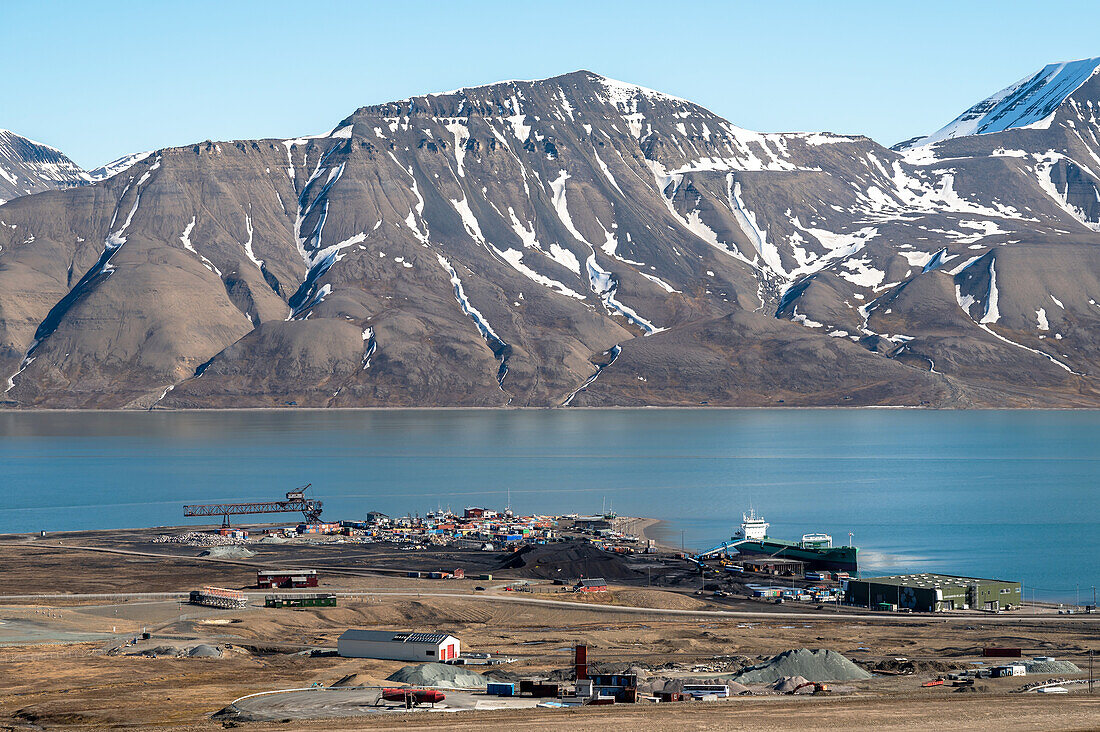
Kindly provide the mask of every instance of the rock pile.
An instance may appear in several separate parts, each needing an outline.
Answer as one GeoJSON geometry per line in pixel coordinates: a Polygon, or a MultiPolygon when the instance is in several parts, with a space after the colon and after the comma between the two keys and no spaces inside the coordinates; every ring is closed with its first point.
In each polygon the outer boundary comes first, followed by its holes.
{"type": "Polygon", "coordinates": [[[1041,661],[1037,660],[1025,661],[1024,664],[1027,674],[1075,674],[1082,673],[1081,669],[1071,661],[1050,659],[1041,661]]]}
{"type": "Polygon", "coordinates": [[[459,666],[439,663],[426,663],[406,666],[387,677],[388,681],[419,686],[454,688],[485,688],[487,681],[482,675],[459,666]]]}
{"type": "Polygon", "coordinates": [[[187,653],[188,657],[205,658],[217,658],[223,656],[221,649],[208,644],[199,644],[190,649],[187,653]]]}
{"type": "Polygon", "coordinates": [[[233,545],[231,546],[215,546],[200,553],[199,557],[208,557],[230,559],[241,559],[254,557],[256,553],[242,546],[233,545]]]}
{"type": "Polygon", "coordinates": [[[802,677],[806,680],[815,682],[856,680],[871,678],[871,674],[856,665],[840,653],[825,649],[812,650],[804,648],[784,652],[763,663],[748,667],[732,677],[742,684],[762,683],[769,684],[782,680],[788,677],[802,677]]]}
{"type": "MultiPolygon", "coordinates": [[[[767,687],[771,690],[779,693],[788,694],[793,693],[798,689],[808,683],[807,679],[801,676],[794,676],[785,678],[775,681],[767,687]]],[[[811,687],[803,687],[808,689],[811,687]]]]}

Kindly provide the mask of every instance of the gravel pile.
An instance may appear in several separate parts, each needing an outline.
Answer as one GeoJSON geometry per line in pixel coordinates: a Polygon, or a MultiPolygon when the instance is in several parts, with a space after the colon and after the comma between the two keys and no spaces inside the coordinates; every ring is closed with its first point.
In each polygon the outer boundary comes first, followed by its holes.
{"type": "Polygon", "coordinates": [[[1077,665],[1070,661],[1064,660],[1052,660],[1048,661],[1025,661],[1024,664],[1027,674],[1073,674],[1082,673],[1082,671],[1077,665]]]}
{"type": "Polygon", "coordinates": [[[249,558],[255,556],[254,552],[242,546],[237,546],[215,546],[200,553],[199,557],[208,557],[232,559],[238,559],[249,558]]]}
{"type": "Polygon", "coordinates": [[[803,648],[784,652],[766,662],[749,667],[736,674],[733,679],[743,684],[759,683],[768,684],[790,677],[800,676],[809,681],[844,681],[871,678],[871,674],[856,665],[840,653],[824,649],[812,650],[803,648]]]}
{"type": "Polygon", "coordinates": [[[202,546],[207,547],[236,545],[247,543],[248,539],[242,539],[200,532],[188,532],[183,534],[173,535],[164,534],[155,536],[151,542],[155,544],[179,544],[191,546],[202,546]]]}
{"type": "Polygon", "coordinates": [[[204,658],[217,658],[222,656],[222,652],[219,648],[206,644],[199,644],[189,650],[187,654],[189,657],[204,658]]]}
{"type": "Polygon", "coordinates": [[[779,693],[787,694],[792,693],[804,684],[808,683],[804,677],[799,676],[785,678],[772,683],[768,688],[779,693]]]}
{"type": "Polygon", "coordinates": [[[427,663],[406,666],[387,677],[388,681],[420,686],[468,689],[469,688],[485,688],[487,683],[482,675],[459,666],[437,663],[427,663]]]}
{"type": "Polygon", "coordinates": [[[750,694],[751,690],[747,687],[735,681],[727,681],[726,684],[729,687],[731,696],[745,694],[750,694]]]}

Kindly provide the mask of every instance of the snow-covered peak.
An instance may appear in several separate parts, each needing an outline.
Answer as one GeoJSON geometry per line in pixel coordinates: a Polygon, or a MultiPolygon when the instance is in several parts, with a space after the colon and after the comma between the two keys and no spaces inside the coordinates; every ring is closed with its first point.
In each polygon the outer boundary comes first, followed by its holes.
{"type": "Polygon", "coordinates": [[[25,144],[50,151],[59,155],[63,155],[62,151],[50,145],[27,138],[9,130],[5,129],[0,129],[0,144],[11,144],[17,140],[25,144]]]}
{"type": "Polygon", "coordinates": [[[368,106],[357,110],[377,114],[403,116],[412,113],[429,111],[432,115],[446,117],[459,117],[467,115],[480,105],[501,108],[513,114],[525,114],[532,99],[547,91],[560,98],[567,109],[583,99],[576,96],[579,87],[583,94],[591,88],[597,98],[627,113],[637,113],[639,100],[671,102],[675,104],[698,106],[684,99],[638,85],[615,80],[587,70],[579,70],[547,78],[527,80],[504,80],[486,84],[458,88],[448,91],[427,93],[387,103],[368,106]]]}
{"type": "Polygon", "coordinates": [[[9,200],[25,195],[86,184],[89,180],[86,173],[74,162],[54,147],[31,140],[8,130],[0,130],[0,199],[9,200]]]}
{"type": "Polygon", "coordinates": [[[688,103],[687,100],[638,85],[616,80],[591,72],[583,72],[588,74],[605,87],[609,95],[610,101],[618,105],[623,105],[640,96],[650,99],[660,99],[688,103]]]}
{"type": "MultiPolygon", "coordinates": [[[[649,98],[658,98],[681,102],[688,101],[680,98],[635,84],[615,80],[594,72],[581,69],[576,71],[552,77],[524,80],[517,79],[505,80],[474,86],[462,87],[448,91],[427,93],[425,97],[438,97],[464,94],[506,87],[510,89],[518,85],[526,85],[543,83],[562,82],[576,76],[582,75],[600,83],[607,89],[612,101],[625,102],[639,95],[649,98]]],[[[410,101],[411,98],[401,101],[410,101]]]]}
{"type": "Polygon", "coordinates": [[[905,148],[929,144],[957,137],[998,132],[1015,128],[1032,127],[1039,128],[1049,126],[1050,119],[1059,106],[1100,68],[1100,57],[1050,64],[1039,71],[1002,90],[973,106],[946,126],[931,135],[904,143],[905,148]]]}
{"type": "Polygon", "coordinates": [[[152,151],[126,155],[87,172],[91,181],[96,182],[108,179],[128,169],[150,155],[152,151]]]}

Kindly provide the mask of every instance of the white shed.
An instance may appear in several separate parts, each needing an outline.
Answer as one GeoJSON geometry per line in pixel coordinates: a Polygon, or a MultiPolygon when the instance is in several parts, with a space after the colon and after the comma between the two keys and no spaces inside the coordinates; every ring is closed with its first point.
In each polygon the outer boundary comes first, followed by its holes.
{"type": "Polygon", "coordinates": [[[446,661],[458,658],[461,653],[460,640],[449,634],[434,632],[404,632],[348,629],[338,638],[338,654],[343,657],[428,662],[446,661]]]}

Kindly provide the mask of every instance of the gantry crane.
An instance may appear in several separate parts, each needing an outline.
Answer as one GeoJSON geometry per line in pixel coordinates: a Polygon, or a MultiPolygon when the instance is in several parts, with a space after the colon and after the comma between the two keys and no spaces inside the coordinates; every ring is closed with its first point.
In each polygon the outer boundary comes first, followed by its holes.
{"type": "Polygon", "coordinates": [[[184,505],[184,516],[212,516],[223,515],[223,528],[230,527],[229,515],[237,515],[294,512],[301,512],[305,518],[306,523],[317,523],[320,519],[322,508],[322,501],[306,498],[304,493],[312,484],[307,484],[300,488],[287,492],[285,500],[265,502],[184,505]]]}

